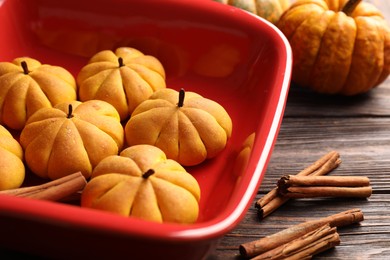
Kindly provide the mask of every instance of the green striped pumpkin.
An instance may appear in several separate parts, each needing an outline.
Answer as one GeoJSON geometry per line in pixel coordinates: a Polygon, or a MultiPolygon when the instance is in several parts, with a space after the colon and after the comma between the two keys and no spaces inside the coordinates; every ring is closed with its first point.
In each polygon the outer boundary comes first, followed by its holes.
{"type": "Polygon", "coordinates": [[[274,24],[278,21],[283,12],[288,8],[290,4],[290,0],[214,0],[214,1],[233,6],[247,11],[257,15],[269,21],[274,24]]]}

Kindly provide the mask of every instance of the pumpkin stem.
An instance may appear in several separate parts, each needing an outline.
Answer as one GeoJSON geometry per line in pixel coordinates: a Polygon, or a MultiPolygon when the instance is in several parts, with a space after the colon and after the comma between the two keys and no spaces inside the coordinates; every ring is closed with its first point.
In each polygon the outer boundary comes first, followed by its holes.
{"type": "Polygon", "coordinates": [[[349,0],[344,6],[342,9],[342,13],[343,11],[346,15],[350,16],[355,9],[356,7],[362,0],[349,0]]]}
{"type": "Polygon", "coordinates": [[[179,98],[177,106],[178,104],[178,107],[182,107],[184,105],[185,91],[182,87],[179,92],[179,98]]]}
{"type": "Polygon", "coordinates": [[[156,172],[152,169],[147,170],[144,174],[143,172],[142,178],[146,179],[155,173],[156,172]]]}
{"type": "Polygon", "coordinates": [[[26,62],[24,60],[23,62],[22,60],[21,65],[23,69],[23,73],[27,75],[28,74],[29,74],[28,66],[26,62]]]}
{"type": "Polygon", "coordinates": [[[119,67],[123,67],[124,66],[123,59],[124,58],[120,57],[118,59],[119,67]]]}
{"type": "Polygon", "coordinates": [[[69,119],[73,117],[73,108],[72,104],[69,104],[68,107],[68,113],[67,118],[69,118],[69,119]]]}

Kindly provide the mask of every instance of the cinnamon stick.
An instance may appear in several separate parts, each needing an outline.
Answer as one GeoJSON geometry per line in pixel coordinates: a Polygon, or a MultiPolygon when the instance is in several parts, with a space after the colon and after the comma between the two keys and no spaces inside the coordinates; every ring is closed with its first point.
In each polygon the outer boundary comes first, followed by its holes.
{"type": "Polygon", "coordinates": [[[290,198],[300,198],[323,197],[343,197],[366,198],[371,196],[372,190],[369,178],[357,176],[301,176],[287,175],[282,177],[278,182],[278,192],[283,196],[290,198]]]}
{"type": "Polygon", "coordinates": [[[75,173],[40,185],[0,191],[0,195],[10,195],[14,196],[30,198],[42,200],[59,201],[80,191],[84,188],[87,182],[85,178],[80,171],[75,173]]]}
{"type": "Polygon", "coordinates": [[[261,254],[303,236],[308,233],[324,225],[329,224],[330,227],[340,227],[363,221],[364,217],[362,211],[359,209],[352,209],[325,217],[320,219],[308,221],[298,224],[274,234],[269,236],[264,237],[258,240],[242,244],[239,247],[239,251],[242,256],[247,257],[253,257],[261,254]]]}
{"type": "Polygon", "coordinates": [[[367,198],[371,196],[372,192],[372,186],[358,187],[328,187],[324,186],[310,187],[298,187],[292,186],[294,187],[289,187],[285,189],[280,189],[280,194],[285,197],[290,198],[303,198],[326,197],[337,197],[342,198],[340,197],[359,198],[367,198]]]}
{"type": "Polygon", "coordinates": [[[340,244],[340,238],[337,232],[337,227],[331,227],[328,223],[304,235],[289,242],[264,253],[256,256],[252,258],[252,260],[281,259],[310,259],[314,255],[336,246],[340,244]]]}
{"type": "Polygon", "coordinates": [[[361,187],[370,185],[370,181],[368,177],[362,176],[306,176],[290,175],[286,175],[281,177],[281,178],[278,182],[278,187],[285,186],[324,186],[345,187],[361,187]]]}
{"type": "MultiPolygon", "coordinates": [[[[300,172],[296,175],[303,176],[318,176],[325,175],[330,172],[334,169],[338,167],[341,162],[339,153],[335,151],[331,151],[320,158],[311,165],[300,172]]],[[[254,204],[257,209],[257,214],[259,219],[263,219],[289,200],[289,198],[278,195],[278,187],[276,187],[261,198],[254,204]]]]}

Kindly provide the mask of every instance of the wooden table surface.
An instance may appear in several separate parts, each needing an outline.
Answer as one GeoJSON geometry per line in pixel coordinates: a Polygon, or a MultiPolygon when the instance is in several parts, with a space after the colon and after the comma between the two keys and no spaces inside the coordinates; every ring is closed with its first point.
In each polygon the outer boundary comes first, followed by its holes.
{"type": "MultiPolygon", "coordinates": [[[[353,208],[361,208],[366,219],[359,224],[337,229],[340,235],[341,244],[334,248],[315,256],[314,259],[390,259],[390,76],[384,83],[366,94],[352,97],[328,96],[316,94],[308,90],[292,85],[290,91],[282,124],[263,182],[260,187],[258,193],[245,217],[237,227],[221,239],[219,245],[207,260],[226,259],[243,259],[239,254],[238,248],[240,244],[259,239],[265,236],[270,235],[294,224],[330,215],[353,208]],[[274,187],[277,180],[284,174],[296,174],[327,153],[333,150],[339,152],[342,162],[340,166],[328,175],[352,175],[369,177],[373,188],[373,195],[367,199],[298,199],[290,200],[276,211],[261,221],[257,217],[257,212],[254,206],[255,202],[274,187]]],[[[384,14],[390,22],[390,0],[365,0],[375,4],[384,14]]]]}
{"type": "MultiPolygon", "coordinates": [[[[341,244],[334,248],[315,256],[314,259],[390,259],[390,77],[383,83],[366,94],[352,97],[328,96],[320,95],[296,86],[291,86],[281,127],[264,179],[254,200],[252,205],[239,225],[221,239],[214,252],[206,260],[242,260],[238,248],[240,244],[258,239],[277,232],[298,223],[331,215],[348,209],[359,208],[363,211],[365,220],[358,224],[337,229],[340,235],[341,244]],[[282,175],[298,173],[325,154],[333,150],[340,152],[342,164],[328,175],[349,175],[366,176],[370,177],[373,193],[369,199],[298,199],[290,200],[272,214],[260,221],[257,216],[257,212],[254,206],[255,202],[274,187],[276,182],[282,175]]],[[[383,13],[390,22],[390,0],[363,0],[375,4],[383,13]]],[[[3,256],[10,252],[4,252],[3,256]]]]}

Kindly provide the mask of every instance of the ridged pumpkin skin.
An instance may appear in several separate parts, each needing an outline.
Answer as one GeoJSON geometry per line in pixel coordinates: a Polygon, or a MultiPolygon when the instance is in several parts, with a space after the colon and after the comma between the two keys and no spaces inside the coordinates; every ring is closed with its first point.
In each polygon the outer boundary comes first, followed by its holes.
{"type": "Polygon", "coordinates": [[[275,24],[279,19],[283,12],[288,8],[290,4],[290,0],[214,0],[214,1],[240,8],[247,11],[257,15],[275,24]]]}
{"type": "Polygon", "coordinates": [[[205,98],[194,92],[185,92],[185,96],[183,106],[178,106],[179,92],[172,89],[167,88],[155,92],[149,99],[143,102],[135,109],[125,127],[125,137],[129,146],[139,144],[147,144],[156,146],[163,150],[169,159],[172,159],[185,166],[191,166],[199,164],[205,160],[214,157],[225,148],[232,131],[232,121],[226,110],[219,104],[212,100],[205,98]]]}
{"type": "Polygon", "coordinates": [[[47,107],[51,107],[63,102],[70,102],[76,100],[77,96],[77,91],[76,82],[72,74],[62,67],[45,64],[41,64],[38,60],[26,57],[15,58],[12,62],[0,62],[0,123],[12,129],[21,130],[24,126],[29,116],[41,108],[47,107]]]}
{"type": "Polygon", "coordinates": [[[291,45],[293,53],[293,67],[292,80],[299,85],[311,88],[319,93],[353,95],[366,92],[377,86],[386,79],[390,72],[390,28],[378,9],[371,4],[362,2],[357,5],[350,15],[341,11],[347,0],[298,0],[282,16],[276,26],[285,34],[291,45]]]}
{"type": "Polygon", "coordinates": [[[23,151],[21,146],[18,141],[14,139],[10,132],[4,127],[0,125],[0,182],[0,190],[19,188],[22,184],[24,180],[25,176],[25,167],[23,161],[23,151]]]}
{"type": "Polygon", "coordinates": [[[108,50],[101,51],[94,55],[89,61],[87,65],[82,68],[77,77],[77,83],[79,87],[79,100],[84,101],[95,99],[103,100],[113,105],[118,111],[122,120],[127,119],[137,105],[148,98],[157,90],[166,87],[165,78],[165,71],[159,60],[152,56],[146,55],[134,48],[123,47],[115,50],[115,52],[108,50]]]}
{"type": "Polygon", "coordinates": [[[81,199],[81,206],[113,212],[125,216],[129,216],[155,222],[192,223],[197,220],[199,212],[200,188],[196,179],[183,168],[180,164],[173,160],[169,160],[161,149],[150,145],[137,145],[124,149],[119,156],[110,156],[102,160],[93,171],[92,178],[83,191],[81,199]]]}
{"type": "Polygon", "coordinates": [[[113,106],[106,102],[98,100],[91,100],[83,103],[78,101],[60,104],[52,108],[42,108],[30,117],[20,135],[20,142],[25,151],[25,160],[31,171],[42,178],[57,179],[79,171],[87,178],[90,177],[93,168],[105,157],[118,154],[123,145],[124,139],[123,127],[121,126],[119,115],[113,106]],[[69,107],[70,103],[73,111],[69,117],[69,107]]]}

